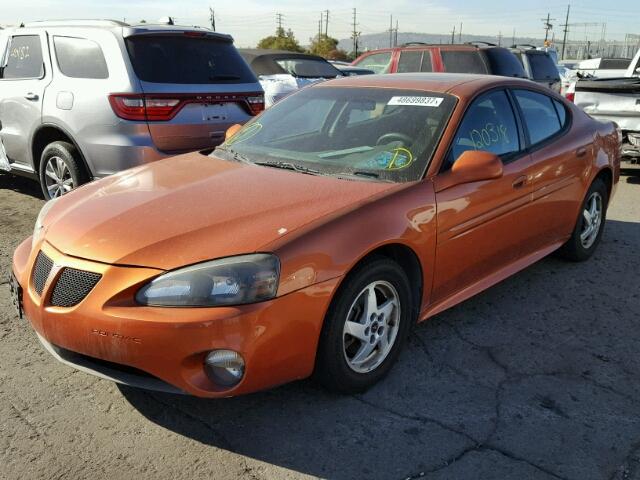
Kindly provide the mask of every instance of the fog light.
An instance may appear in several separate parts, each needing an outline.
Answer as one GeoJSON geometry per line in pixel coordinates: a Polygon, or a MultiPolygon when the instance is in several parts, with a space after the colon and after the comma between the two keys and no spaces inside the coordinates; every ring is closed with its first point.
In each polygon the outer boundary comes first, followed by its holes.
{"type": "Polygon", "coordinates": [[[243,378],[244,372],[244,361],[241,355],[237,352],[229,350],[216,350],[210,352],[206,357],[204,363],[205,371],[210,380],[221,386],[230,387],[236,385],[243,378]]]}

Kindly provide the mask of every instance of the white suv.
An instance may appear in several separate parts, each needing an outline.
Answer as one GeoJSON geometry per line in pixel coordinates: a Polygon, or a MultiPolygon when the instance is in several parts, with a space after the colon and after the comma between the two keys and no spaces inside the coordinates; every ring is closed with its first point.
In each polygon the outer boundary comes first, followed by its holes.
{"type": "Polygon", "coordinates": [[[237,52],[230,36],[199,28],[168,25],[130,25],[115,21],[34,22],[20,28],[2,31],[0,45],[0,169],[39,179],[46,199],[56,197],[93,178],[100,177],[137,165],[187,151],[212,148],[223,141],[226,129],[233,124],[244,122],[264,109],[264,93],[254,74],[237,52]]]}

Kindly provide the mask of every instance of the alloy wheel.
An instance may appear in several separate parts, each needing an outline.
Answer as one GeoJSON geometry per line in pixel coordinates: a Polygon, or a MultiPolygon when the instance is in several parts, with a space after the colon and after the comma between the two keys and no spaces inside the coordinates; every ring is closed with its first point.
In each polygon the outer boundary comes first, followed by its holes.
{"type": "Polygon", "coordinates": [[[582,230],[580,234],[580,240],[583,248],[588,249],[594,244],[598,236],[602,222],[603,206],[603,200],[602,195],[596,191],[590,195],[585,203],[583,214],[583,223],[582,230]]]}
{"type": "Polygon", "coordinates": [[[348,365],[353,371],[360,373],[366,373],[375,369],[387,358],[395,343],[398,334],[400,319],[400,303],[399,296],[393,285],[385,281],[375,281],[366,286],[356,298],[349,309],[343,330],[343,352],[348,365]]]}
{"type": "Polygon", "coordinates": [[[45,168],[45,184],[50,197],[55,198],[60,196],[72,190],[75,186],[69,167],[63,159],[57,156],[52,156],[47,161],[45,168]]]}

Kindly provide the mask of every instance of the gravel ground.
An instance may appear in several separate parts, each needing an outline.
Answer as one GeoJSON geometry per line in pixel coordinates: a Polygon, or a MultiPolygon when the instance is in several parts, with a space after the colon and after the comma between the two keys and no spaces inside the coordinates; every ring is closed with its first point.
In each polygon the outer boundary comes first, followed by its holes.
{"type": "Polygon", "coordinates": [[[610,210],[602,245],[589,263],[571,264],[549,257],[495,287],[417,327],[398,364],[387,379],[363,395],[342,397],[328,394],[306,380],[270,391],[238,398],[213,401],[133,390],[80,373],[55,362],[39,345],[29,325],[17,319],[10,307],[7,283],[11,253],[19,241],[30,234],[41,201],[36,183],[0,174],[0,478],[139,479],[292,479],[315,477],[342,479],[615,479],[640,479],[640,280],[640,176],[623,177],[610,210]]]}

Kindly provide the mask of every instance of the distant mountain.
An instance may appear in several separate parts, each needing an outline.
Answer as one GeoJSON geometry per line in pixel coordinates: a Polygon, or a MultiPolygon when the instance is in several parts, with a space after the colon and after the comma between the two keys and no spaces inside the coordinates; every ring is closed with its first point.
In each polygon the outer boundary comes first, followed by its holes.
{"type": "MultiPolygon", "coordinates": [[[[397,39],[397,44],[400,45],[411,42],[419,42],[431,44],[446,44],[451,42],[451,34],[438,34],[403,32],[398,32],[397,39]]],[[[382,48],[388,48],[390,45],[390,36],[389,32],[372,34],[365,34],[360,36],[358,50],[361,52],[382,48]]],[[[476,42],[488,42],[505,46],[511,46],[514,42],[513,36],[504,35],[501,40],[497,36],[477,35],[470,35],[462,34],[461,40],[457,34],[455,36],[455,43],[476,42]]],[[[530,37],[515,37],[515,44],[530,44],[538,46],[542,46],[544,40],[530,37]]],[[[339,48],[350,52],[353,48],[353,41],[350,39],[342,39],[339,43],[339,48]]]]}

